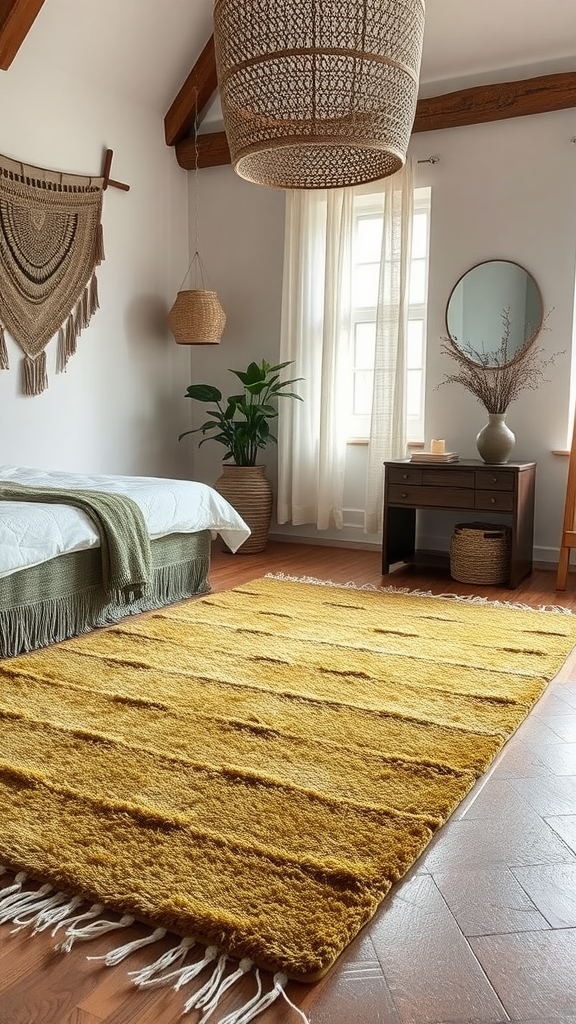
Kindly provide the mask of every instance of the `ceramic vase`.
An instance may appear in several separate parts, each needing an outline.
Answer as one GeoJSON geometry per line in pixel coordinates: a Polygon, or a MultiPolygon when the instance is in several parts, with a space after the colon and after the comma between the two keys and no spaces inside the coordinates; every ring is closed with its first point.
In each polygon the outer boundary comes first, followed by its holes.
{"type": "MultiPolygon", "coordinates": [[[[228,501],[251,529],[251,534],[235,554],[249,554],[263,551],[266,547],[272,512],[272,486],[266,474],[266,465],[240,466],[224,464],[222,474],[214,484],[214,489],[228,501]]],[[[224,545],[226,551],[231,550],[224,545]]]]}
{"type": "Polygon", "coordinates": [[[502,464],[507,462],[515,443],[515,436],[506,423],[506,413],[493,414],[488,413],[488,422],[477,435],[476,443],[479,454],[484,462],[492,464],[502,464]]]}

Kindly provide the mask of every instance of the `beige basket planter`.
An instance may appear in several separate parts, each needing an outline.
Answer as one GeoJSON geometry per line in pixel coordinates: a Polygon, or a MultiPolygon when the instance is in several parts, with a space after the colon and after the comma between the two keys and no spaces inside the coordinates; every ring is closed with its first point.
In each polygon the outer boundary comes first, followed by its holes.
{"type": "Polygon", "coordinates": [[[177,297],[168,315],[168,321],[170,329],[177,343],[194,345],[219,343],[226,323],[226,316],[220,303],[216,292],[203,289],[178,291],[177,297]]]}
{"type": "Polygon", "coordinates": [[[263,551],[266,547],[272,512],[272,486],[266,474],[266,465],[248,466],[225,465],[221,475],[213,486],[233,507],[241,516],[252,531],[251,535],[238,550],[236,554],[249,554],[263,551]]]}

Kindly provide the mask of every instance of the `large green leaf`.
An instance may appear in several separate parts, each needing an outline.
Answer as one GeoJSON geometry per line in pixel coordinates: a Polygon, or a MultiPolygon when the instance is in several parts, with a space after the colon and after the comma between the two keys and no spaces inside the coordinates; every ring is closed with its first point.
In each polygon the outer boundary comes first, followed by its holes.
{"type": "Polygon", "coordinates": [[[222,394],[220,390],[212,385],[204,384],[193,384],[188,387],[185,396],[202,402],[219,401],[222,399],[222,394]]]}
{"type": "Polygon", "coordinates": [[[261,393],[267,386],[266,381],[259,381],[255,383],[246,383],[246,389],[250,394],[257,395],[261,393]]]}

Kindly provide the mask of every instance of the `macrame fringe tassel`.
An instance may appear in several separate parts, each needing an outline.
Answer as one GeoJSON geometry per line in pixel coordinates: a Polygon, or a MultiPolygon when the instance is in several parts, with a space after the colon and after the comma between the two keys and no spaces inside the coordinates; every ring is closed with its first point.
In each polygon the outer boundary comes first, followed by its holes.
{"type": "Polygon", "coordinates": [[[59,331],[56,369],[58,373],[64,372],[71,356],[75,354],[79,335],[89,324],[92,316],[99,308],[97,281],[95,273],[93,274],[76,305],[59,331]]]}
{"type": "Polygon", "coordinates": [[[99,308],[99,303],[97,279],[96,274],[93,274],[89,286],[89,316],[91,317],[99,308]]]}
{"type": "Polygon", "coordinates": [[[0,323],[0,369],[9,369],[9,362],[4,329],[0,323]]]}
{"type": "Polygon", "coordinates": [[[103,236],[103,232],[102,223],[100,222],[98,226],[97,234],[96,239],[96,248],[95,257],[96,265],[100,265],[105,259],[104,243],[103,236]]]}
{"type": "Polygon", "coordinates": [[[24,394],[33,396],[41,394],[48,387],[48,381],[46,369],[46,355],[43,350],[34,360],[26,355],[22,361],[22,382],[24,394]]]}
{"type": "MultiPolygon", "coordinates": [[[[182,1017],[194,1009],[203,1014],[198,1024],[227,1024],[249,1024],[281,996],[304,1024],[309,1024],[308,1017],[286,996],[287,974],[274,973],[271,989],[265,992],[259,969],[247,957],[235,963],[215,946],[204,946],[191,937],[185,937],[146,966],[127,973],[133,984],[140,989],[159,986],[169,987],[177,991],[195,981],[193,990],[189,991],[181,1012],[182,1017]],[[217,1019],[212,1016],[223,996],[245,977],[253,975],[257,990],[242,1003],[217,1019]],[[184,963],[192,949],[199,946],[200,950],[189,964],[184,963]],[[215,964],[207,978],[200,977],[211,964],[215,964]],[[226,974],[229,963],[232,969],[226,974]]],[[[10,922],[17,926],[15,930],[32,929],[32,935],[50,929],[53,936],[64,927],[64,937],[55,948],[59,952],[68,953],[77,942],[90,941],[110,932],[129,928],[136,920],[126,913],[117,922],[105,918],[106,908],[101,904],[94,904],[82,913],[77,913],[84,898],[56,891],[47,883],[36,889],[25,890],[26,872],[19,872],[12,884],[0,889],[0,924],[10,922]]],[[[88,960],[102,961],[106,966],[115,966],[133,953],[164,938],[167,933],[165,928],[156,928],[143,938],[124,943],[99,956],[88,956],[88,960]]],[[[0,876],[10,870],[0,864],[0,876]]]]}

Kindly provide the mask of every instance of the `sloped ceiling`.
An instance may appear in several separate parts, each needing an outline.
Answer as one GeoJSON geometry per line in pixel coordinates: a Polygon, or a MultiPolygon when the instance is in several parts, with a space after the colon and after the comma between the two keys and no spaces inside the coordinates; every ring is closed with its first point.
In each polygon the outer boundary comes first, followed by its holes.
{"type": "MultiPolygon", "coordinates": [[[[212,31],[212,0],[45,0],[21,48],[28,60],[40,69],[47,65],[56,66],[76,80],[91,82],[104,91],[156,111],[163,117],[212,31]]],[[[38,0],[0,0],[0,27],[4,8],[16,2],[26,4],[38,0]]]]}

